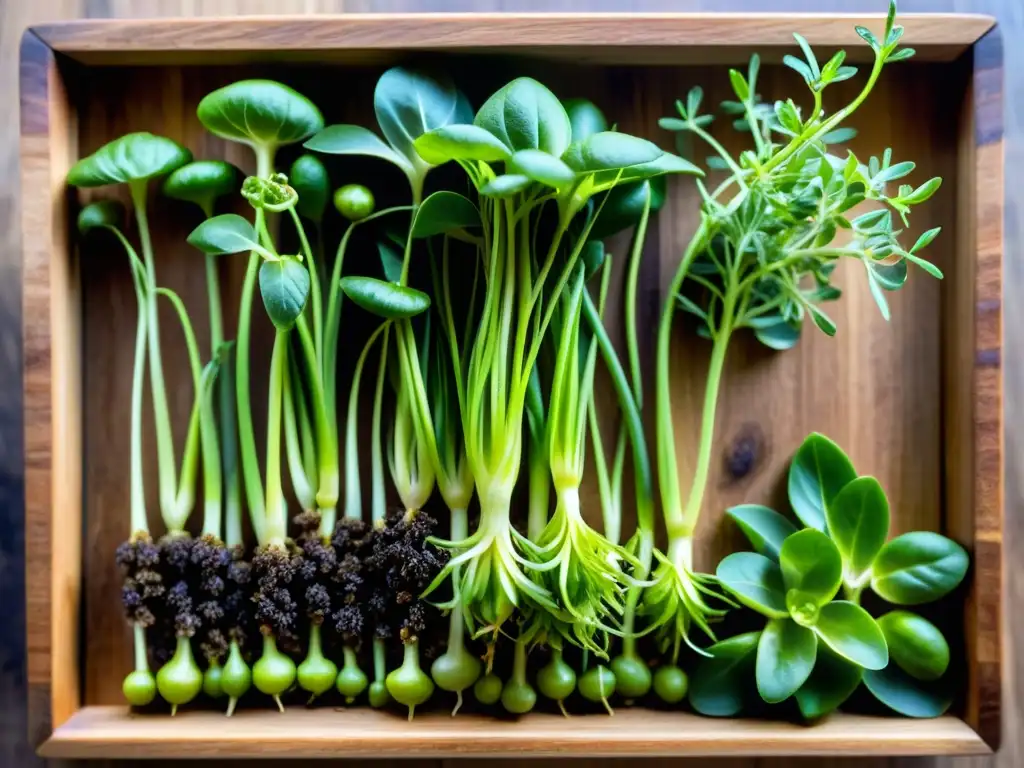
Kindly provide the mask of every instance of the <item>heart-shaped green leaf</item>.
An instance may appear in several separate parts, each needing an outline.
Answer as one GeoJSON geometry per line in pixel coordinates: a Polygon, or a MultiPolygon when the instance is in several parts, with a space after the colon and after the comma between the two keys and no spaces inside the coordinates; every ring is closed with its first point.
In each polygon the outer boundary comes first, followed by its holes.
{"type": "Polygon", "coordinates": [[[504,198],[518,193],[529,187],[533,182],[529,177],[518,174],[505,174],[496,177],[488,182],[480,190],[480,194],[490,197],[504,198]]]}
{"type": "Polygon", "coordinates": [[[834,652],[825,643],[818,643],[814,668],[810,676],[801,688],[796,692],[795,697],[802,715],[807,719],[815,719],[831,713],[845,702],[859,686],[863,676],[863,668],[848,661],[834,652]]]}
{"type": "Polygon", "coordinates": [[[384,319],[393,320],[409,318],[426,311],[430,306],[430,296],[420,291],[376,278],[361,276],[348,276],[341,279],[341,288],[349,299],[362,308],[384,319]]]}
{"type": "Polygon", "coordinates": [[[440,234],[448,233],[467,228],[481,226],[480,212],[470,200],[462,195],[449,191],[440,191],[432,194],[424,200],[417,210],[412,229],[412,237],[417,238],[424,238],[440,234]]]}
{"type": "Polygon", "coordinates": [[[189,163],[173,171],[164,181],[163,192],[166,196],[198,205],[208,216],[212,215],[215,202],[219,197],[238,192],[240,175],[237,169],[229,163],[217,160],[202,160],[189,163]]]}
{"type": "Polygon", "coordinates": [[[902,535],[888,542],[877,556],[872,567],[872,588],[878,595],[892,603],[903,605],[916,605],[937,600],[950,592],[964,579],[968,565],[968,555],[960,545],[944,536],[932,532],[918,531],[902,535]]]}
{"type": "Polygon", "coordinates": [[[78,161],[68,172],[67,183],[77,187],[94,187],[115,184],[145,181],[171,172],[192,160],[191,152],[171,139],[146,132],[129,133],[110,142],[92,154],[78,161]]]}
{"type": "Polygon", "coordinates": [[[707,649],[711,656],[700,661],[691,678],[688,699],[691,706],[699,713],[708,716],[731,717],[742,711],[752,691],[751,676],[754,671],[757,648],[761,632],[751,632],[720,641],[707,649]]]}
{"type": "Polygon", "coordinates": [[[532,150],[528,149],[515,152],[510,159],[508,165],[510,171],[524,175],[537,182],[556,189],[565,187],[573,183],[577,179],[574,171],[565,164],[561,159],[540,150],[532,150]]]}
{"type": "Polygon", "coordinates": [[[475,125],[455,124],[436,129],[418,138],[415,143],[415,147],[420,156],[427,162],[438,165],[451,160],[478,161],[490,163],[507,160],[511,155],[511,151],[497,138],[487,131],[475,125]]]}
{"type": "Polygon", "coordinates": [[[290,87],[272,80],[254,79],[239,81],[214,91],[200,101],[197,110],[198,119],[211,133],[226,139],[270,150],[302,141],[323,128],[323,118],[319,109],[308,99],[290,87]]]}
{"type": "Polygon", "coordinates": [[[779,558],[784,585],[787,592],[799,592],[803,599],[810,599],[820,607],[831,601],[838,591],[842,581],[842,561],[839,551],[829,537],[817,530],[808,528],[797,532],[786,538],[781,546],[779,558]]]}
{"type": "Polygon", "coordinates": [[[933,624],[919,615],[903,610],[894,610],[876,620],[885,636],[891,659],[910,675],[918,680],[933,681],[945,675],[950,659],[950,651],[948,643],[940,630],[933,624]]]}
{"type": "Polygon", "coordinates": [[[455,87],[450,78],[444,74],[396,66],[386,71],[378,80],[374,94],[374,108],[381,131],[392,148],[414,165],[423,165],[423,160],[414,145],[417,139],[434,129],[453,124],[471,122],[473,115],[468,103],[455,87]]]}
{"type": "Polygon", "coordinates": [[[567,100],[563,104],[570,121],[572,142],[582,141],[592,134],[608,130],[607,120],[601,110],[592,101],[577,98],[567,100]]]}
{"type": "Polygon", "coordinates": [[[867,571],[882,548],[888,535],[890,518],[888,502],[884,491],[875,477],[863,476],[855,479],[842,488],[826,509],[826,518],[829,532],[843,558],[848,578],[854,578],[867,571]]]}
{"type": "Polygon", "coordinates": [[[821,434],[812,433],[799,448],[791,464],[788,477],[788,493],[794,512],[805,526],[822,531],[826,530],[826,508],[844,486],[856,478],[856,472],[850,460],[838,445],[821,434]]]}
{"type": "Polygon", "coordinates": [[[208,219],[197,226],[187,238],[187,243],[209,255],[224,255],[256,250],[261,250],[255,230],[250,222],[237,214],[223,214],[208,219]]]}
{"type": "Polygon", "coordinates": [[[520,77],[509,83],[491,96],[479,110],[473,122],[493,135],[512,152],[527,149],[537,149],[559,158],[571,142],[571,126],[569,118],[562,104],[548,88],[532,78],[520,77]]]}
{"type": "Polygon", "coordinates": [[[665,202],[667,190],[666,177],[663,175],[639,181],[616,185],[607,194],[590,232],[590,237],[603,239],[638,224],[645,207],[649,204],[651,214],[661,209],[665,202]]]}
{"type": "Polygon", "coordinates": [[[126,216],[125,207],[120,201],[109,199],[94,202],[84,207],[80,212],[77,218],[77,227],[80,233],[84,235],[97,228],[104,227],[110,227],[119,228],[124,221],[126,216]]]}
{"type": "Polygon", "coordinates": [[[816,634],[839,655],[866,669],[882,669],[889,663],[889,656],[884,636],[880,628],[873,618],[861,607],[851,602],[843,601],[835,601],[821,607],[818,620],[814,627],[816,634]]]}
{"type": "Polygon", "coordinates": [[[741,602],[757,612],[770,618],[784,618],[788,616],[782,574],[779,565],[762,555],[748,552],[732,553],[721,561],[716,570],[716,576],[723,587],[741,602]]]}
{"type": "Polygon", "coordinates": [[[593,134],[581,142],[575,142],[565,150],[562,159],[571,169],[580,174],[595,173],[603,171],[617,171],[634,166],[639,166],[657,161],[666,153],[650,141],[622,133],[606,131],[593,134]]]}
{"type": "Polygon", "coordinates": [[[307,149],[325,154],[366,156],[379,158],[398,166],[408,175],[414,172],[411,164],[406,158],[394,150],[373,132],[361,126],[344,124],[326,126],[302,145],[307,149]]]}
{"type": "Polygon", "coordinates": [[[728,508],[727,513],[739,526],[757,552],[777,562],[783,542],[789,536],[797,532],[796,527],[786,518],[777,512],[767,507],[754,504],[746,504],[728,508]]]}
{"type": "Polygon", "coordinates": [[[782,702],[794,694],[805,682],[811,674],[816,658],[817,640],[813,631],[787,618],[770,620],[761,634],[756,657],[756,679],[758,690],[763,700],[769,703],[782,702]]]}
{"type": "Polygon", "coordinates": [[[893,663],[883,669],[875,671],[865,671],[864,676],[865,685],[875,698],[896,712],[907,717],[920,718],[932,718],[940,716],[948,710],[953,700],[953,690],[948,680],[942,679],[931,682],[916,680],[893,663]]]}
{"type": "Polygon", "coordinates": [[[296,209],[301,216],[317,223],[321,223],[330,195],[330,182],[326,168],[318,158],[310,154],[303,154],[294,161],[289,172],[289,184],[298,194],[296,209]]]}
{"type": "Polygon", "coordinates": [[[291,328],[302,313],[309,295],[310,287],[310,277],[307,268],[295,259],[287,257],[276,260],[262,262],[259,273],[259,286],[266,310],[274,326],[280,330],[287,330],[291,328]]]}

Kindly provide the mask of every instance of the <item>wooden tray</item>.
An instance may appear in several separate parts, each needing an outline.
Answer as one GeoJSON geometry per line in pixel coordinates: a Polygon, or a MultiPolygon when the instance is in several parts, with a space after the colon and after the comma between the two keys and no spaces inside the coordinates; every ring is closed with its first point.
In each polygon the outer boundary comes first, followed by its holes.
{"type": "MultiPolygon", "coordinates": [[[[1002,227],[1002,49],[990,17],[905,15],[906,42],[919,52],[914,62],[887,68],[866,109],[850,122],[862,132],[852,145],[861,157],[889,146],[917,162],[920,174],[946,177],[940,192],[914,216],[913,233],[941,224],[945,231],[929,251],[947,279],[913,279],[894,300],[891,324],[878,317],[863,281],[843,274],[844,299],[832,312],[841,329],[833,340],[810,329],[795,350],[772,355],[740,342],[731,350],[716,435],[722,453],[753,432],[760,447],[753,473],[737,481],[715,468],[697,548],[698,567],[708,568],[740,541],[716,513],[730,504],[773,500],[791,453],[810,430],[824,431],[847,449],[861,472],[878,475],[892,500],[895,533],[918,528],[941,530],[969,547],[973,564],[965,599],[960,658],[967,690],[949,715],[929,721],[838,714],[814,726],[751,720],[711,720],[684,713],[621,709],[614,718],[534,714],[513,722],[425,713],[409,725],[401,715],[369,710],[243,711],[230,721],[212,712],[186,711],[176,717],[131,715],[121,703],[120,680],[131,664],[130,633],[120,615],[113,549],[127,534],[127,404],[135,309],[129,274],[120,256],[79,261],[69,221],[78,204],[63,182],[72,161],[128,130],[153,130],[184,142],[201,157],[222,156],[248,168],[247,154],[203,133],[194,113],[199,97],[235,78],[260,74],[293,83],[323,107],[329,122],[364,118],[380,68],[411,55],[488,56],[494,67],[459,67],[458,74],[494,70],[494,78],[535,71],[562,96],[588,95],[625,129],[664,143],[670,139],[655,123],[692,84],[702,83],[712,104],[727,95],[726,64],[741,64],[754,49],[762,53],[765,96],[800,95],[800,82],[777,65],[798,30],[824,54],[840,45],[861,62],[865,51],[853,25],[882,26],[882,17],[765,15],[428,15],[86,22],[30,28],[21,47],[21,115],[29,677],[32,738],[47,757],[185,756],[614,755],[966,754],[990,752],[999,746],[1002,560],[1001,289],[1002,227]]],[[[206,333],[205,289],[184,235],[195,222],[180,209],[162,209],[154,232],[162,279],[192,306],[198,334],[206,333]]],[[[643,282],[653,307],[694,226],[696,194],[679,181],[653,228],[643,282]]],[[[695,429],[708,348],[679,332],[674,360],[676,419],[695,429]]],[[[170,339],[164,354],[178,436],[192,400],[183,350],[170,339]]],[[[681,463],[690,467],[695,440],[683,440],[681,463]]],[[[241,273],[231,274],[227,300],[235,302],[241,273]]],[[[739,139],[723,124],[718,134],[734,147],[739,139]]]]}

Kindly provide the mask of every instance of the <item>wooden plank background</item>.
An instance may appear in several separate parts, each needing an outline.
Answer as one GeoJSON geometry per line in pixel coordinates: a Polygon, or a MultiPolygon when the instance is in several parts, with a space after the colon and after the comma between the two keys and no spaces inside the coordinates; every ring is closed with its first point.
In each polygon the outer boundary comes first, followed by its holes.
{"type": "MultiPolygon", "coordinates": [[[[19,218],[17,161],[16,56],[20,32],[30,24],[79,17],[169,16],[378,11],[523,11],[642,10],[646,11],[749,10],[864,12],[882,10],[881,0],[556,0],[239,0],[0,0],[0,180],[0,284],[0,532],[0,603],[6,611],[0,630],[0,765],[23,766],[42,764],[32,757],[25,740],[24,638],[22,537],[23,533],[21,399],[19,218]]],[[[903,11],[956,11],[994,13],[1000,19],[1007,59],[1005,65],[1006,162],[1010,169],[1020,164],[1024,107],[1015,97],[1024,94],[1024,81],[1019,73],[1023,57],[1024,11],[1017,0],[903,0],[903,11]]],[[[1018,620],[1024,587],[1011,565],[1006,587],[1010,621],[1007,626],[1004,747],[997,759],[933,760],[828,761],[871,768],[911,765],[927,768],[1007,767],[1024,765],[1024,726],[1016,702],[1024,697],[1024,675],[1014,678],[1014,643],[1024,652],[1018,620]]],[[[1012,425],[1024,399],[1024,367],[1015,353],[1024,343],[1020,312],[1013,301],[1006,308],[1006,422],[1012,425]]],[[[1012,513],[1020,499],[1024,477],[1024,449],[1011,433],[1007,439],[1007,563],[1013,564],[1016,552],[1024,552],[1024,539],[1012,513]]],[[[1024,199],[1024,182],[1011,172],[1007,174],[1006,254],[1015,253],[1020,244],[1016,224],[1024,199]]],[[[824,760],[673,761],[673,764],[752,768],[825,765],[824,760]]],[[[1024,281],[1023,268],[1010,261],[1004,267],[1007,293],[1024,281]]],[[[438,765],[437,761],[419,761],[420,765],[438,765]]],[[[596,761],[610,765],[619,761],[596,761]]]]}

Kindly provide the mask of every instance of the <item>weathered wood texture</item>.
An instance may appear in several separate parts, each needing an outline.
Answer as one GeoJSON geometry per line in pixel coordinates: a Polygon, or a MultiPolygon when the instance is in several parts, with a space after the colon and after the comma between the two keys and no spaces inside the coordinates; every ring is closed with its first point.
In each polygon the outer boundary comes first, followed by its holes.
{"type": "MultiPolygon", "coordinates": [[[[228,0],[214,4],[207,2],[199,6],[187,1],[181,3],[168,1],[135,3],[111,2],[85,2],[81,4],[74,2],[46,2],[42,1],[30,4],[12,3],[2,9],[5,25],[0,25],[6,57],[4,61],[9,63],[11,54],[11,41],[26,21],[31,18],[40,19],[53,18],[78,14],[84,11],[91,14],[124,13],[134,13],[143,14],[213,12],[229,13],[233,11],[242,11],[257,12],[271,8],[264,8],[257,3],[235,2],[228,0]],[[6,23],[11,19],[13,14],[14,23],[6,23]],[[18,19],[24,20],[19,23],[18,19]]],[[[923,10],[935,8],[966,10],[999,10],[999,4],[994,1],[983,5],[967,4],[967,0],[962,3],[953,4],[952,0],[945,4],[924,2],[916,3],[910,0],[900,5],[902,10],[923,10]]],[[[999,759],[1000,765],[1015,766],[1019,764],[1017,743],[1019,728],[1012,725],[1015,720],[1010,720],[1011,725],[1007,729],[1007,742],[999,759]]],[[[1004,356],[997,361],[1010,366],[1009,371],[1008,406],[1011,419],[1013,414],[1021,377],[1014,373],[1019,364],[1015,356],[1004,356]]],[[[1010,492],[1011,504],[1021,497],[1017,481],[1021,459],[1019,452],[1013,451],[1010,455],[1010,492]]],[[[273,10],[309,10],[313,7],[323,10],[341,10],[339,6],[332,2],[310,4],[300,3],[274,3],[273,10]]],[[[1020,323],[1013,322],[1015,309],[1012,303],[1006,308],[1010,321],[1007,326],[1008,347],[1016,350],[1020,345],[1015,345],[1015,328],[1020,327],[1020,323]]],[[[1019,34],[1020,19],[1018,10],[1010,8],[1003,15],[1003,23],[1009,22],[1015,34],[1019,34]]],[[[982,178],[989,178],[988,173],[999,169],[998,160],[992,160],[994,152],[988,152],[988,165],[978,164],[978,171],[982,178]]],[[[1008,117],[1012,126],[1018,128],[1020,123],[1019,116],[1012,110],[1014,90],[1011,86],[1008,90],[1010,106],[1008,117]]],[[[1009,585],[1012,595],[1020,593],[1018,569],[1011,571],[1009,585]]],[[[761,760],[756,763],[762,768],[778,765],[793,765],[795,761],[785,760],[761,760]]],[[[875,5],[863,3],[856,4],[848,3],[840,3],[836,6],[846,10],[862,10],[875,5]]],[[[797,0],[780,0],[780,6],[788,9],[805,8],[797,0]]],[[[1020,277],[1014,269],[1012,263],[1008,267],[1007,277],[1013,285],[1020,283],[1020,277]]],[[[661,10],[665,7],[659,4],[659,0],[639,3],[639,7],[652,10],[661,10]]],[[[1007,48],[1007,55],[1012,62],[1019,55],[1020,45],[1009,44],[1007,48]]],[[[869,761],[858,759],[853,764],[860,766],[869,764],[874,765],[890,764],[895,765],[897,761],[869,761]]],[[[753,761],[737,760],[716,763],[716,765],[745,766],[751,765],[753,761]]],[[[965,761],[964,765],[980,766],[990,764],[988,759],[965,761]]],[[[1020,186],[1020,178],[1011,176],[1008,180],[1011,191],[1020,186]]],[[[5,212],[9,218],[13,208],[9,206],[10,195],[0,202],[8,203],[6,208],[0,207],[0,212],[5,212]]],[[[564,7],[580,10],[586,10],[583,5],[568,0],[564,7]]],[[[349,4],[346,10],[364,10],[369,9],[365,4],[349,4]]],[[[8,708],[3,712],[5,722],[9,722],[15,717],[12,709],[8,708]]],[[[1014,699],[1012,695],[1007,699],[1010,706],[1010,717],[1013,718],[1016,711],[1014,699]]],[[[19,252],[15,243],[2,251],[10,256],[19,252]]],[[[1020,633],[1012,633],[1007,640],[1011,645],[1015,642],[1019,643],[1020,633]]],[[[479,8],[490,9],[497,7],[492,3],[481,2],[479,8]]],[[[1012,623],[1018,618],[1019,611],[1015,612],[1011,610],[1008,615],[1012,623]]],[[[9,291],[12,285],[19,285],[19,280],[6,280],[6,285],[9,291]]],[[[692,8],[692,5],[672,3],[673,8],[692,8]]],[[[814,760],[797,761],[801,765],[819,764],[814,760]]],[[[8,110],[3,117],[10,123],[13,110],[8,110]]],[[[990,105],[994,102],[991,89],[985,103],[990,105]]],[[[27,758],[23,757],[16,762],[10,760],[10,764],[22,765],[27,758]]],[[[5,78],[14,70],[9,66],[3,70],[5,78]]],[[[1007,148],[1012,159],[1015,145],[1011,143],[1007,148]]],[[[386,3],[377,3],[376,8],[386,8],[391,7],[386,3]]],[[[1008,545],[1014,548],[1016,539],[1011,536],[1008,545]]],[[[991,227],[982,227],[979,231],[995,232],[991,227]]],[[[11,588],[9,592],[14,595],[20,594],[20,590],[11,588]]],[[[439,9],[438,4],[428,4],[430,9],[439,9]]],[[[1020,688],[1018,684],[1009,691],[1013,694],[1020,688]]],[[[465,6],[457,5],[452,9],[465,10],[465,6]]],[[[3,380],[18,381],[17,375],[3,380]]],[[[947,164],[955,164],[955,160],[947,157],[947,164]]],[[[523,4],[514,4],[512,8],[524,8],[523,4]]],[[[1015,444],[1012,433],[1010,439],[1012,448],[1015,444]]],[[[19,738],[23,732],[17,731],[14,738],[19,738]]],[[[1013,66],[1007,68],[1011,74],[1015,71],[1013,66]]],[[[738,8],[737,4],[729,4],[729,8],[738,8]]],[[[1014,562],[1014,557],[1010,554],[1008,562],[1014,562]]],[[[989,322],[988,328],[999,327],[989,322]]],[[[982,213],[980,209],[982,204],[979,200],[979,217],[982,213]]],[[[1011,226],[1010,235],[1016,235],[1011,226]]],[[[845,763],[845,761],[830,761],[830,764],[836,762],[845,763]]],[[[966,312],[970,313],[970,301],[966,312]]],[[[10,166],[10,155],[8,155],[8,166],[10,166]]],[[[951,205],[949,210],[950,216],[953,209],[951,205]]],[[[15,620],[12,624],[17,625],[19,621],[15,620]]],[[[8,227],[6,231],[12,231],[12,227],[8,227]]],[[[5,586],[15,582],[5,582],[5,586]]],[[[939,761],[945,765],[949,761],[939,761]]],[[[991,315],[992,306],[988,304],[991,315]]],[[[12,401],[18,401],[16,395],[12,401]]],[[[1008,39],[1017,40],[1016,36],[1008,39]]],[[[951,490],[947,485],[947,493],[951,490]]],[[[954,521],[946,521],[952,525],[954,521]]],[[[17,641],[13,645],[16,650],[17,641]]],[[[698,764],[706,762],[698,760],[698,764]]],[[[995,379],[998,383],[998,373],[995,379]]],[[[3,544],[8,545],[8,539],[3,544]]],[[[989,79],[993,77],[990,72],[989,79]]],[[[816,2],[815,7],[820,7],[816,2]]],[[[10,623],[5,628],[10,628],[10,623]]],[[[9,640],[5,635],[4,640],[9,640]]],[[[998,248],[994,252],[998,254],[998,248]]],[[[993,142],[982,142],[988,144],[993,142]]],[[[6,429],[10,428],[5,424],[6,429]]]]}

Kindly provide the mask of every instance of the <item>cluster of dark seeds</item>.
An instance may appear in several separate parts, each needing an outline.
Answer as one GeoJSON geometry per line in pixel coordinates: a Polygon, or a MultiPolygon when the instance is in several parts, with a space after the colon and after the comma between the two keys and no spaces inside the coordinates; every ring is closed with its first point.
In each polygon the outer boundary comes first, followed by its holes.
{"type": "Polygon", "coordinates": [[[122,602],[126,617],[130,622],[139,624],[148,629],[154,625],[165,592],[165,588],[160,568],[160,550],[149,535],[144,533],[137,533],[130,539],[119,545],[115,554],[115,561],[122,575],[122,602]]]}
{"type": "Polygon", "coordinates": [[[298,549],[287,550],[275,547],[263,547],[256,550],[253,557],[251,578],[254,582],[255,622],[263,633],[274,635],[281,650],[296,651],[298,647],[300,626],[298,621],[300,606],[295,593],[300,584],[301,555],[298,549]]]}

